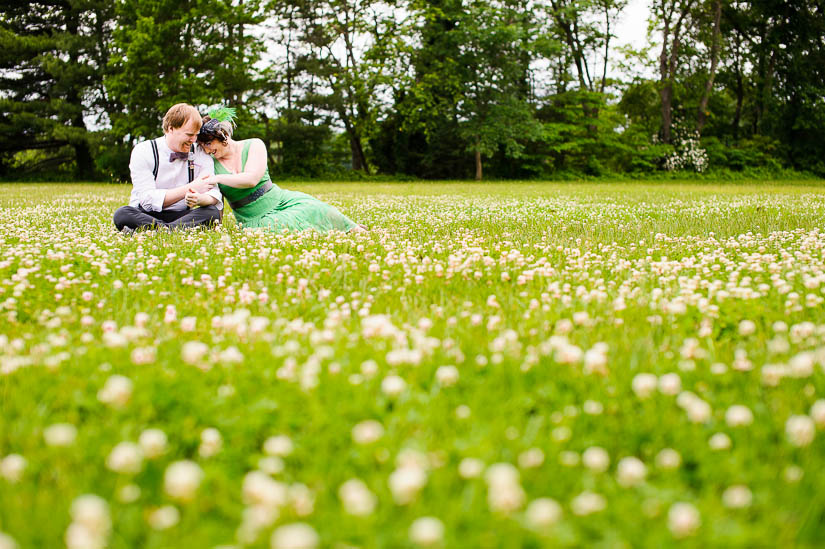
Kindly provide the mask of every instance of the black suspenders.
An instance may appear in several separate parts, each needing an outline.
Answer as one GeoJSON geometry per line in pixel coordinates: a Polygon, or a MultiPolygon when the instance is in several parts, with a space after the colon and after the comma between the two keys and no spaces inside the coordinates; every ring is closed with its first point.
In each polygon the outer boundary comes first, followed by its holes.
{"type": "Polygon", "coordinates": [[[158,146],[154,138],[151,142],[152,152],[153,150],[154,164],[153,175],[155,182],[157,179],[158,172],[159,166],[159,159],[158,146]]]}
{"type": "MultiPolygon", "coordinates": [[[[157,178],[159,167],[159,157],[158,146],[155,139],[150,140],[154,159],[154,164],[153,175],[155,182],[157,178]]],[[[188,176],[190,184],[194,178],[194,169],[193,154],[190,154],[188,161],[188,176]]]]}

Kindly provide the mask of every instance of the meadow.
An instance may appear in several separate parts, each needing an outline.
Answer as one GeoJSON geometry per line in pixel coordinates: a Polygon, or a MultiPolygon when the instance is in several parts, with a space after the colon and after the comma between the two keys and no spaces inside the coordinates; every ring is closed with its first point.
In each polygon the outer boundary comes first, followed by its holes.
{"type": "Polygon", "coordinates": [[[4,184],[0,195],[0,547],[140,548],[571,547],[815,547],[825,542],[825,235],[825,190],[817,185],[756,183],[745,184],[305,183],[283,185],[318,196],[372,229],[365,234],[271,233],[239,230],[230,215],[219,229],[120,235],[110,222],[113,210],[127,202],[130,185],[4,184]]]}

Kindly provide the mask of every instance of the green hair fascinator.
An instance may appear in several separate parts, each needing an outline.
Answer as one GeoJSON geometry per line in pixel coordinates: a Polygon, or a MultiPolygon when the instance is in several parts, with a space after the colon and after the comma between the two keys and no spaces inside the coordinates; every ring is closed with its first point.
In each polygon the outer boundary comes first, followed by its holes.
{"type": "Polygon", "coordinates": [[[214,108],[207,113],[210,118],[217,120],[220,122],[229,122],[234,128],[235,124],[236,114],[236,109],[231,107],[220,106],[214,108]]]}

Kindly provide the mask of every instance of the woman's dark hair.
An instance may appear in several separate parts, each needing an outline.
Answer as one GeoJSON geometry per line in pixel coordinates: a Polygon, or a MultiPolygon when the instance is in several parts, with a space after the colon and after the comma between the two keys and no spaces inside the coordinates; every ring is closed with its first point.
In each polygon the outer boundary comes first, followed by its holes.
{"type": "Polygon", "coordinates": [[[203,116],[203,124],[197,136],[198,142],[204,143],[208,143],[216,139],[225,145],[232,135],[233,131],[233,124],[227,121],[221,122],[216,119],[212,119],[209,115],[203,116]]]}

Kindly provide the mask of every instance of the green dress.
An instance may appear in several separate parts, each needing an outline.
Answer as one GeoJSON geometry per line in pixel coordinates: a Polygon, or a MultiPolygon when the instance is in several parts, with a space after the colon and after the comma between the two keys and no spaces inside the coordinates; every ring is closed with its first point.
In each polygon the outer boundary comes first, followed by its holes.
{"type": "MultiPolygon", "coordinates": [[[[302,192],[284,190],[275,185],[273,188],[254,201],[233,211],[235,218],[242,227],[261,228],[277,231],[285,229],[299,231],[307,229],[314,229],[320,232],[325,232],[333,230],[348,231],[357,225],[334,207],[302,192]]],[[[239,189],[219,184],[220,191],[231,203],[239,200],[251,194],[271,180],[267,168],[259,183],[253,188],[239,189]]],[[[232,174],[218,160],[214,159],[215,174],[232,174]]],[[[246,165],[251,140],[246,140],[243,147],[242,158],[242,169],[246,165]]]]}

